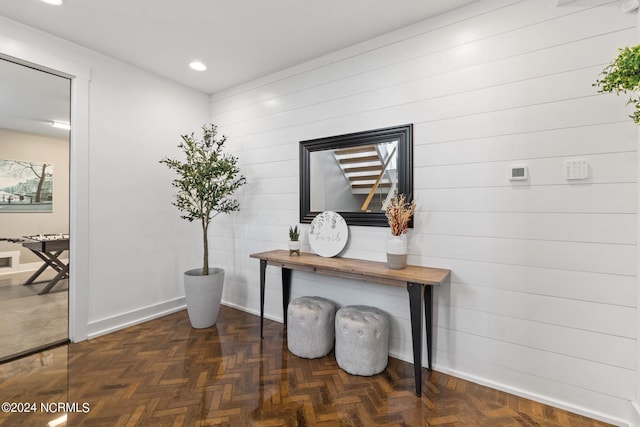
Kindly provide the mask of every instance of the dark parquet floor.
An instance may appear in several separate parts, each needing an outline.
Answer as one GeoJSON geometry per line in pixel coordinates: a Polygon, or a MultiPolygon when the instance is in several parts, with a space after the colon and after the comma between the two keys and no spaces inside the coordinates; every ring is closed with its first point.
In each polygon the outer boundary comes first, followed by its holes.
{"type": "Polygon", "coordinates": [[[384,373],[371,377],[350,376],[339,369],[332,353],[324,358],[310,360],[298,358],[287,351],[281,323],[265,321],[265,340],[259,339],[259,317],[223,306],[217,325],[207,329],[192,329],[184,311],[87,341],[68,345],[0,365],[0,401],[16,403],[13,409],[32,410],[27,413],[0,413],[0,426],[46,426],[51,421],[60,419],[61,425],[74,426],[363,426],[552,426],[586,427],[607,425],[599,422],[436,372],[423,374],[423,397],[415,397],[412,365],[392,358],[384,373]]]}

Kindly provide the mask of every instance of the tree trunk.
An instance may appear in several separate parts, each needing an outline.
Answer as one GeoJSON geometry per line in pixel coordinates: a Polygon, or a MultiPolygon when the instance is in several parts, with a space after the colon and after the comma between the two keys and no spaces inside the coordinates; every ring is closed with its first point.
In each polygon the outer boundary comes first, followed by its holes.
{"type": "Polygon", "coordinates": [[[41,200],[41,194],[43,186],[45,179],[45,174],[47,165],[46,164],[42,164],[42,169],[41,173],[39,177],[39,181],[36,194],[36,202],[40,202],[41,200]]]}
{"type": "Polygon", "coordinates": [[[203,236],[203,241],[204,249],[202,275],[209,275],[209,267],[208,262],[209,258],[208,251],[208,222],[204,219],[202,220],[203,236]]]}

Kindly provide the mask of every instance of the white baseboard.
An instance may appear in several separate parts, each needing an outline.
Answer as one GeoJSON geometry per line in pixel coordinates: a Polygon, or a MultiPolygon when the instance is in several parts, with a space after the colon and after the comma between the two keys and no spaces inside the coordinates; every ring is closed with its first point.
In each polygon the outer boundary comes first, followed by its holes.
{"type": "Polygon", "coordinates": [[[434,364],[434,370],[462,379],[508,393],[552,406],[557,408],[584,416],[590,418],[618,426],[623,427],[634,427],[636,424],[629,424],[629,421],[617,418],[613,418],[604,414],[590,410],[588,408],[572,405],[563,401],[556,400],[543,395],[529,392],[465,373],[460,371],[449,369],[441,369],[434,364]]]}
{"type": "Polygon", "coordinates": [[[113,332],[138,324],[142,323],[180,311],[186,308],[186,299],[182,297],[170,301],[136,310],[125,313],[112,317],[89,323],[87,338],[93,338],[113,332]]]}
{"type": "MultiPolygon", "coordinates": [[[[9,269],[0,269],[0,275],[10,274],[14,274],[24,272],[28,272],[35,271],[40,268],[43,264],[43,262],[34,262],[30,263],[20,263],[13,268],[9,269]]],[[[62,263],[66,263],[69,261],[66,259],[61,259],[62,263]]]]}
{"type": "MultiPolygon", "coordinates": [[[[186,300],[184,296],[170,301],[121,314],[116,316],[89,323],[87,339],[93,338],[123,329],[134,325],[139,324],[158,318],[186,309],[186,300]]],[[[248,310],[247,308],[230,303],[222,300],[222,304],[254,315],[259,316],[259,311],[248,310]]],[[[274,319],[266,316],[264,317],[282,323],[283,319],[274,319]]]]}
{"type": "MultiPolygon", "coordinates": [[[[254,310],[246,308],[248,307],[241,306],[224,300],[223,299],[222,304],[229,307],[245,312],[259,317],[261,315],[260,314],[259,310],[254,310]]],[[[285,320],[281,317],[276,317],[265,314],[264,318],[267,319],[278,322],[279,323],[283,323],[284,321],[285,320]]]]}
{"type": "Polygon", "coordinates": [[[640,427],[640,402],[631,402],[631,409],[630,422],[629,426],[632,427],[640,427]]]}

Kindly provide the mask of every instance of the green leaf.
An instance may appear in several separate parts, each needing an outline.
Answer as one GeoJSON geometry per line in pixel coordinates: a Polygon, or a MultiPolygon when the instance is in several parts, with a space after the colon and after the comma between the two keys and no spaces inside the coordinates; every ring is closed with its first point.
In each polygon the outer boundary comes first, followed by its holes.
{"type": "Polygon", "coordinates": [[[637,125],[640,119],[640,115],[638,101],[638,97],[634,94],[640,91],[640,45],[631,47],[626,47],[618,50],[619,53],[616,59],[606,66],[600,74],[601,78],[597,80],[593,86],[598,87],[598,92],[613,92],[619,95],[623,93],[631,92],[632,94],[627,104],[635,104],[636,110],[632,117],[637,125]]]}

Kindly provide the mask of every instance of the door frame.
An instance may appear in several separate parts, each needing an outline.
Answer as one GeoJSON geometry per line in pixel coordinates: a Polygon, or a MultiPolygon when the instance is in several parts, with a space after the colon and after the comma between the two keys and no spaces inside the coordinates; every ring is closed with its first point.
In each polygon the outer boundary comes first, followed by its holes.
{"type": "Polygon", "coordinates": [[[56,54],[45,46],[28,42],[33,40],[33,35],[28,28],[0,16],[0,58],[4,59],[67,78],[71,79],[71,125],[69,148],[70,153],[69,167],[70,171],[69,218],[70,245],[69,258],[69,338],[73,343],[87,339],[88,330],[89,262],[89,102],[89,94],[91,71],[89,66],[56,54]]]}

